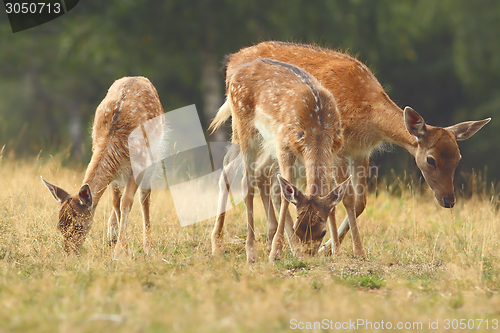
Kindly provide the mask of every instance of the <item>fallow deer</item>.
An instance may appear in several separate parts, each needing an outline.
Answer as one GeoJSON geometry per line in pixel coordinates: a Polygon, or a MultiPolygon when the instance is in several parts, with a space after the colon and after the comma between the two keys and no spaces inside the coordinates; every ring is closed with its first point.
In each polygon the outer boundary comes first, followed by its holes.
{"type": "MultiPolygon", "coordinates": [[[[294,234],[300,241],[301,247],[296,249],[299,255],[316,253],[326,232],[326,222],[330,213],[342,198],[349,181],[346,181],[330,191],[332,180],[331,165],[342,145],[342,134],[337,107],[333,96],[305,71],[295,66],[273,60],[259,58],[236,68],[227,83],[227,97],[226,101],[211,124],[210,129],[217,130],[231,115],[233,119],[234,142],[239,144],[245,165],[248,190],[245,200],[247,210],[248,236],[246,242],[246,253],[248,262],[254,262],[256,257],[253,214],[254,178],[254,164],[261,149],[271,154],[278,160],[280,172],[285,177],[278,176],[284,201],[281,206],[277,231],[273,238],[270,260],[278,259],[281,254],[286,214],[289,202],[297,206],[297,218],[293,227],[294,234]],[[301,159],[306,168],[307,187],[304,194],[292,184],[293,168],[296,159],[301,159]]],[[[216,226],[212,238],[215,253],[220,252],[222,224],[216,226]]],[[[330,226],[332,230],[336,230],[336,226],[330,226]]]]}
{"type": "MultiPolygon", "coordinates": [[[[129,137],[134,129],[139,128],[149,120],[164,114],[156,89],[148,79],[143,77],[125,77],[114,82],[106,96],[97,108],[94,121],[92,136],[92,157],[86,171],[82,186],[76,194],[71,195],[63,189],[42,180],[56,200],[61,204],[57,228],[61,231],[64,239],[64,249],[69,253],[77,253],[91,228],[96,207],[106,188],[111,184],[113,210],[108,221],[108,238],[110,245],[115,245],[113,257],[118,258],[127,254],[128,246],[126,236],[126,229],[129,215],[138,186],[132,172],[130,156],[130,151],[134,149],[140,153],[147,155],[147,146],[138,142],[133,148],[134,144],[129,142],[129,137]]],[[[139,191],[143,217],[143,248],[145,253],[150,253],[152,249],[149,210],[151,189],[141,187],[139,191]]]]}
{"type": "MultiPolygon", "coordinates": [[[[453,183],[454,173],[461,156],[456,142],[468,139],[489,122],[490,118],[478,121],[468,121],[444,128],[427,125],[422,117],[410,107],[401,110],[389,97],[373,74],[364,64],[348,55],[328,49],[315,46],[270,41],[248,47],[226,57],[223,69],[226,82],[230,82],[233,76],[241,65],[257,58],[268,58],[288,63],[299,67],[307,71],[319,81],[335,97],[340,114],[344,137],[344,142],[334,168],[337,172],[334,176],[337,182],[343,182],[349,175],[345,159],[349,160],[349,166],[352,171],[352,181],[343,200],[347,215],[339,230],[339,239],[334,241],[332,253],[339,252],[340,244],[350,227],[353,233],[355,255],[364,255],[363,251],[356,245],[357,232],[356,218],[364,211],[366,204],[366,180],[370,154],[383,142],[388,142],[402,147],[412,154],[427,183],[434,192],[436,200],[442,207],[451,208],[455,205],[455,199],[453,183]]],[[[335,219],[334,214],[330,214],[330,219],[335,219]]],[[[331,239],[327,245],[332,246],[331,239]]]]}

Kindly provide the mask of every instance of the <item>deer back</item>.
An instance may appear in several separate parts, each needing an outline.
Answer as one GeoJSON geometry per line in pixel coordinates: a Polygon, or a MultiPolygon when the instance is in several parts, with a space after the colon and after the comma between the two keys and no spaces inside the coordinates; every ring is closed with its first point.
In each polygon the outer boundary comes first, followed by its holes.
{"type": "Polygon", "coordinates": [[[323,88],[316,79],[303,70],[295,66],[269,59],[257,59],[248,63],[242,64],[228,83],[228,98],[232,104],[233,115],[240,141],[255,137],[258,133],[262,138],[262,146],[269,150],[276,157],[276,142],[279,144],[284,153],[292,154],[302,160],[306,166],[318,164],[325,165],[331,162],[333,155],[342,147],[342,133],[339,114],[336,107],[336,102],[330,92],[323,88]]]}

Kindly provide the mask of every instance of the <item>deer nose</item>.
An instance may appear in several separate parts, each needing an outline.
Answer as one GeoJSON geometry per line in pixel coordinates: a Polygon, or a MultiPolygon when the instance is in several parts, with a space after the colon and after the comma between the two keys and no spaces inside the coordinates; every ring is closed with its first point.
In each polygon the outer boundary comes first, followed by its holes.
{"type": "Polygon", "coordinates": [[[449,202],[445,199],[447,198],[443,198],[443,206],[446,208],[453,208],[455,204],[455,202],[449,202]]]}

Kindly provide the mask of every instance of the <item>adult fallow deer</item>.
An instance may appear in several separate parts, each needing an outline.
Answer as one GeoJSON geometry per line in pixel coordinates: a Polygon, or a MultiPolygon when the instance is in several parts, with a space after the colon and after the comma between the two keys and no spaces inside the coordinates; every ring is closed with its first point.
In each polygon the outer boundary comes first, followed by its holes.
{"type": "MultiPolygon", "coordinates": [[[[468,139],[489,122],[490,118],[478,121],[468,121],[444,128],[427,125],[422,117],[410,107],[401,110],[388,96],[376,78],[364,64],[348,55],[320,47],[280,42],[263,42],[254,46],[248,47],[226,57],[223,69],[226,82],[230,82],[232,77],[241,65],[260,57],[268,58],[298,66],[313,75],[335,98],[340,115],[344,138],[343,145],[339,153],[339,158],[334,161],[335,178],[337,182],[343,182],[349,175],[345,159],[348,159],[353,181],[343,199],[347,215],[339,230],[339,240],[334,240],[333,253],[339,250],[340,243],[349,229],[356,226],[356,218],[364,211],[366,204],[366,182],[370,154],[381,142],[388,142],[402,147],[412,154],[427,183],[434,192],[436,200],[442,207],[451,208],[456,204],[453,185],[454,172],[461,158],[457,142],[468,139]]],[[[354,245],[355,254],[364,255],[362,251],[354,245]]],[[[329,217],[334,219],[334,213],[329,217]]],[[[331,246],[331,240],[327,243],[331,246]]]]}
{"type": "MultiPolygon", "coordinates": [[[[280,172],[285,177],[278,176],[284,201],[281,206],[277,231],[273,239],[270,260],[278,259],[281,254],[286,214],[289,202],[297,206],[297,218],[293,226],[294,235],[300,240],[301,246],[295,249],[299,255],[305,253],[316,253],[326,232],[326,222],[330,213],[341,200],[347,186],[348,180],[331,191],[332,179],[331,165],[342,145],[342,133],[336,104],[333,96],[305,71],[295,66],[273,60],[259,58],[236,67],[227,83],[226,101],[211,124],[210,129],[217,130],[231,115],[233,119],[234,141],[240,145],[246,171],[248,190],[245,200],[247,211],[248,233],[246,244],[247,261],[254,262],[256,257],[253,212],[253,201],[255,181],[254,165],[258,154],[261,150],[268,152],[278,160],[280,172]],[[293,179],[293,167],[296,159],[300,159],[305,164],[307,185],[305,194],[291,184],[293,179]]],[[[220,252],[222,232],[222,224],[217,224],[212,236],[214,254],[220,252]]],[[[336,230],[336,226],[330,226],[332,230],[336,230]]]]}
{"type": "MultiPolygon", "coordinates": [[[[156,90],[149,80],[143,77],[125,77],[114,82],[104,99],[97,108],[92,133],[92,147],[93,155],[87,168],[83,184],[76,194],[71,195],[61,188],[42,180],[56,200],[61,203],[57,228],[61,231],[64,238],[64,249],[69,253],[76,253],[86,237],[93,223],[93,219],[96,207],[107,186],[111,183],[113,210],[108,221],[108,238],[111,246],[116,243],[113,257],[117,258],[127,254],[126,227],[134,196],[138,186],[132,173],[130,157],[130,152],[133,148],[136,154],[141,153],[147,156],[147,148],[145,144],[138,142],[129,142],[129,137],[134,129],[139,128],[149,120],[164,114],[163,109],[156,90]]],[[[140,187],[139,192],[142,209],[144,234],[143,245],[145,253],[149,253],[152,249],[149,210],[151,189],[140,187]]]]}

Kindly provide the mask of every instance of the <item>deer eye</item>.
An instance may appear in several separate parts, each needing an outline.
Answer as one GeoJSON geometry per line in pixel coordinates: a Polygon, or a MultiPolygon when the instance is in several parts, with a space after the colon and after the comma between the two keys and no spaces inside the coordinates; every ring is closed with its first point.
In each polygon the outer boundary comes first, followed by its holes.
{"type": "Polygon", "coordinates": [[[322,231],[324,232],[321,233],[321,238],[323,238],[326,234],[326,229],[322,231]]]}
{"type": "Polygon", "coordinates": [[[429,156],[426,160],[428,164],[436,169],[436,164],[435,159],[429,156]]]}

